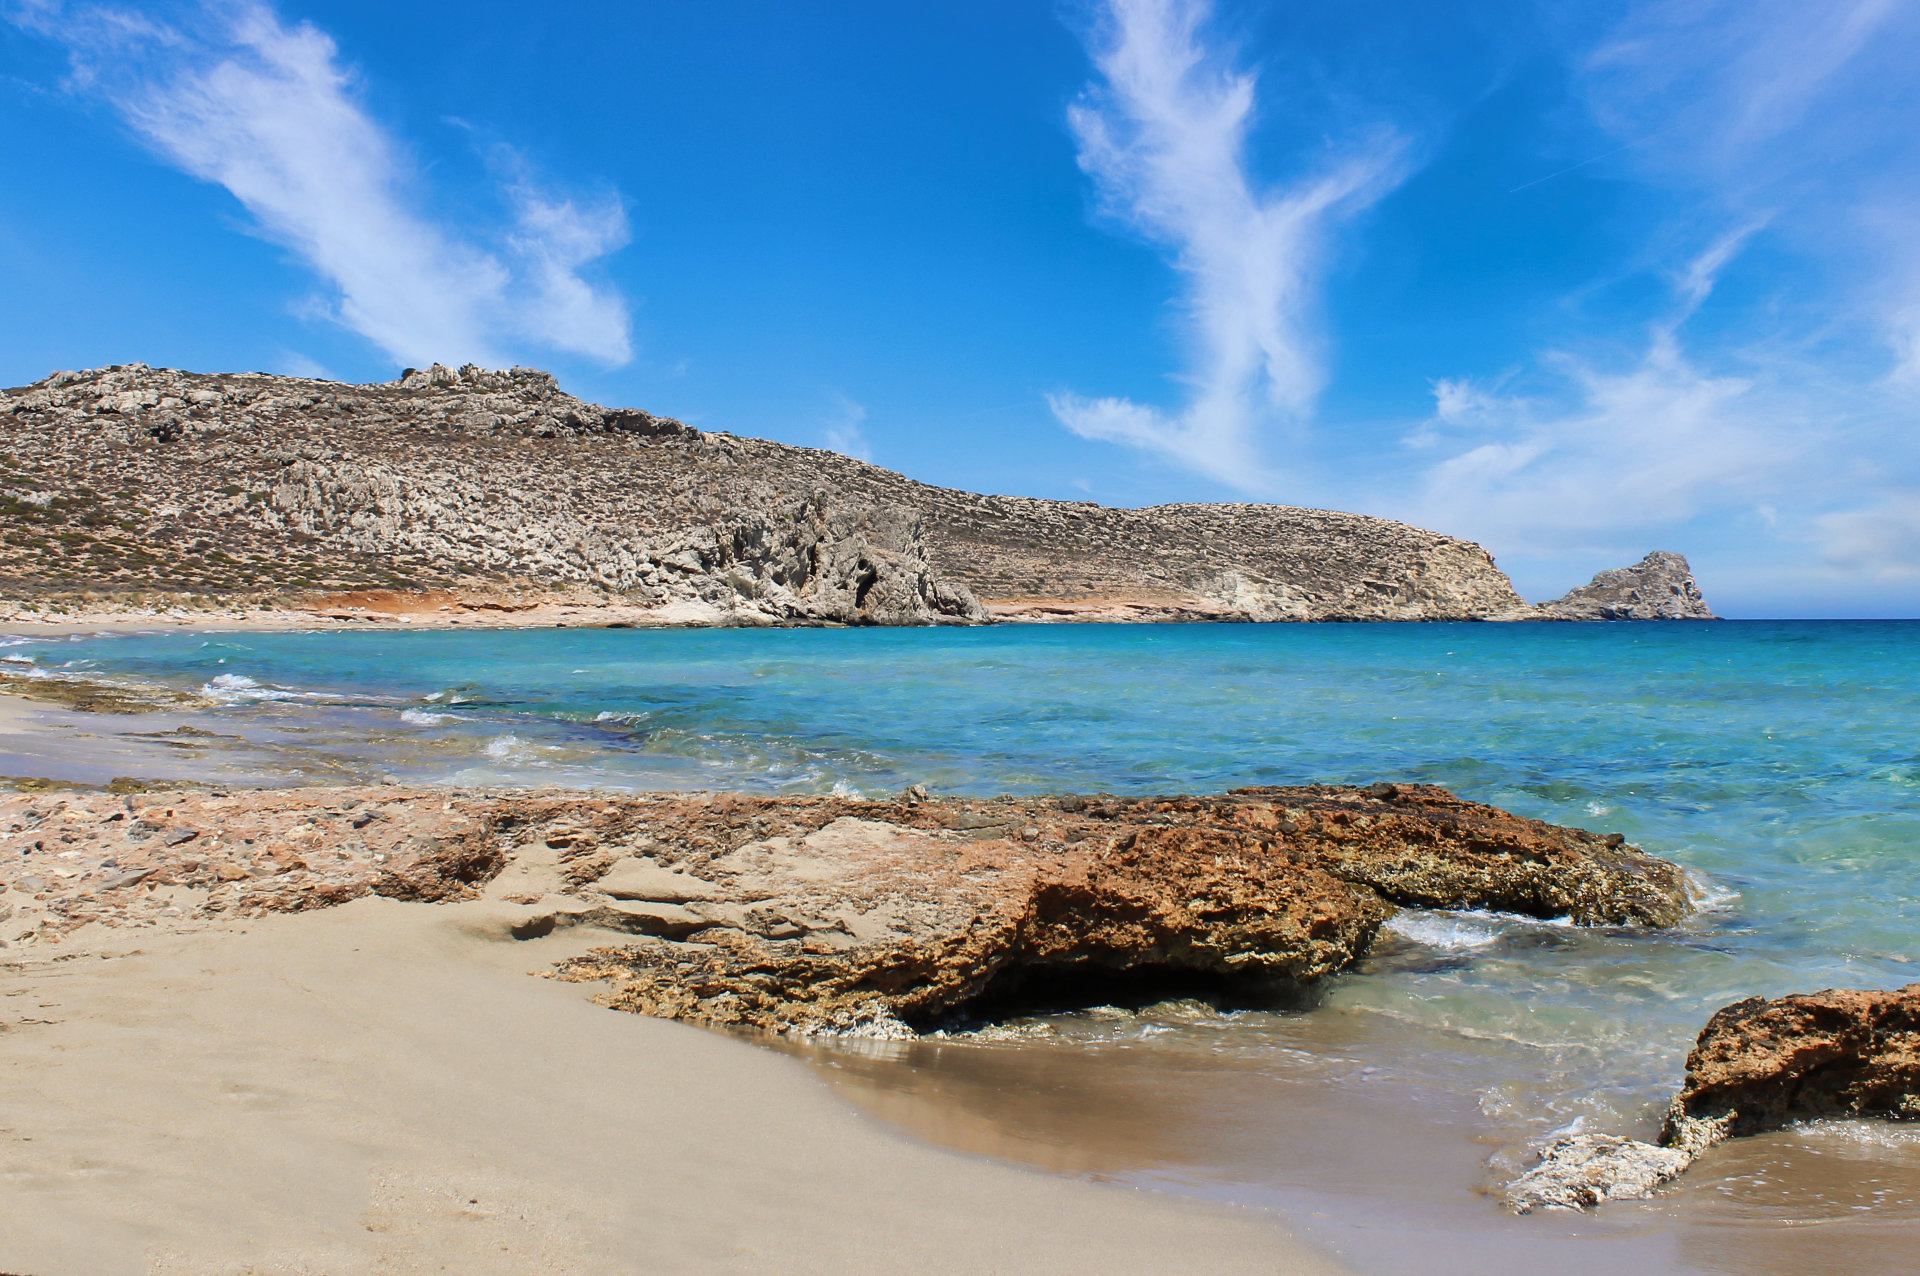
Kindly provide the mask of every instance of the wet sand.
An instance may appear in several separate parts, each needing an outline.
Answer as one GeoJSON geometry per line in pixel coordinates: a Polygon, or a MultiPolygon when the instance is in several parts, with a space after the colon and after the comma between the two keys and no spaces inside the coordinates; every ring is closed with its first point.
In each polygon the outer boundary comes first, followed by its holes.
{"type": "Polygon", "coordinates": [[[1808,1272],[1880,1274],[1920,1270],[1920,1131],[1884,1123],[1832,1122],[1733,1142],[1711,1152],[1670,1190],[1650,1202],[1615,1202],[1589,1214],[1509,1215],[1496,1198],[1501,1134],[1473,1103],[1368,1066],[1409,1046],[1393,1028],[1320,1010],[1302,1018],[1309,1058],[1252,1060],[1163,1039],[1132,1044],[919,1042],[791,1044],[853,1103],[930,1143],[1098,1182],[1146,1186],[1206,1200],[1264,1204],[1292,1220],[1304,1238],[1362,1271],[1388,1276],[1498,1276],[1505,1273],[1744,1273],[1795,1276],[1808,1272]]]}
{"type": "Polygon", "coordinates": [[[1263,1211],[1042,1175],[920,1147],[859,1117],[793,1060],[706,1031],[606,1010],[586,1002],[579,986],[528,977],[589,936],[515,943],[488,937],[484,905],[419,905],[374,898],[331,909],[182,933],[77,932],[67,943],[5,952],[0,985],[0,1268],[26,1273],[428,1272],[1329,1272],[1341,1270],[1290,1237],[1263,1211]]]}

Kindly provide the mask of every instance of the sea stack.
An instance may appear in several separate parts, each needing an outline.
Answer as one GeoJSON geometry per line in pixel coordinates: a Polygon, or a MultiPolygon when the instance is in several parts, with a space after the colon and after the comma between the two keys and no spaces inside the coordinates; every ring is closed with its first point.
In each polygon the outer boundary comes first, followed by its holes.
{"type": "Polygon", "coordinates": [[[1717,619],[1705,601],[1684,555],[1666,551],[1653,551],[1632,567],[1600,571],[1591,582],[1558,599],[1541,605],[1537,610],[1542,619],[1631,621],[1717,619]]]}

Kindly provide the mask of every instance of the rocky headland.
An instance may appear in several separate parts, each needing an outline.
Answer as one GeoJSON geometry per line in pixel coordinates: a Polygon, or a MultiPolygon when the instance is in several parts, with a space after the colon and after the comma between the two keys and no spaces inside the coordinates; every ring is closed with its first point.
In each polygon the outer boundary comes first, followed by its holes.
{"type": "Polygon", "coordinates": [[[59,945],[84,926],[193,926],[213,919],[326,908],[368,895],[427,902],[484,901],[468,924],[518,939],[579,927],[605,934],[606,944],[561,966],[562,978],[602,983],[605,1004],[649,1015],[773,1031],[900,1035],[991,1016],[997,1005],[1036,998],[1091,1004],[1139,987],[1262,1005],[1328,978],[1363,955],[1396,907],[1486,908],[1590,924],[1674,925],[1689,911],[1680,870],[1621,841],[1512,815],[1424,785],[1244,790],[1210,797],[1118,798],[1107,795],[938,801],[911,790],[896,801],[699,794],[640,796],[392,788],[21,794],[0,799],[0,935],[8,945],[59,945]]]}
{"type": "Polygon", "coordinates": [[[0,395],[0,613],[15,620],[107,616],[200,618],[284,615],[332,624],[907,624],[1098,620],[1553,620],[1711,617],[1682,557],[1659,553],[1542,607],[1528,606],[1482,546],[1386,519],[1265,504],[1178,504],[1138,510],[938,489],[836,453],[698,430],[666,417],[582,402],[541,371],[432,367],[384,384],[355,385],[261,374],[197,374],[133,364],[57,375],[0,395]]]}

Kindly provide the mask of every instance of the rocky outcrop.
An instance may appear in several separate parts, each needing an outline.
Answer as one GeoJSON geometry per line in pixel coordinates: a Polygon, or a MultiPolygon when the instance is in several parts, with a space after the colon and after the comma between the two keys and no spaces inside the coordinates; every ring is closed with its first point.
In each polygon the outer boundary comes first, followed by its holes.
{"type": "Polygon", "coordinates": [[[1701,1153],[1727,1138],[1753,1134],[1795,1121],[1834,1117],[1873,1117],[1894,1120],[1920,1120],[1920,983],[1890,992],[1832,990],[1771,1000],[1751,997],[1714,1013],[1688,1056],[1684,1084],[1668,1110],[1658,1146],[1613,1136],[1588,1135],[1565,1139],[1544,1150],[1541,1165],[1512,1185],[1509,1199],[1522,1213],[1537,1207],[1584,1208],[1609,1200],[1643,1197],[1684,1171],[1701,1153]]]}
{"type": "Polygon", "coordinates": [[[580,926],[605,932],[608,945],[562,967],[564,978],[605,982],[607,1004],[647,1014],[778,1031],[896,1034],[993,1015],[996,1006],[1056,998],[1078,1005],[1171,988],[1256,1005],[1338,973],[1366,952],[1395,906],[1490,908],[1592,924],[1671,924],[1687,911],[1679,870],[1618,840],[1514,816],[1428,787],[1252,789],[1215,797],[932,800],[912,792],[897,801],[717,795],[494,794],[392,788],[152,794],[38,793],[0,799],[0,935],[6,943],[53,944],[84,924],[155,925],[329,906],[372,893],[413,900],[486,899],[473,924],[522,938],[580,926]]]}
{"type": "Polygon", "coordinates": [[[1532,612],[1482,546],[1397,522],[1338,512],[1259,504],[1183,504],[1119,510],[1085,503],[982,496],[917,486],[911,497],[928,514],[934,563],[968,583],[999,619],[1035,622],[1163,620],[1315,621],[1320,620],[1509,620],[1530,618],[1532,612]]]}
{"type": "Polygon", "coordinates": [[[1652,620],[1710,620],[1716,618],[1704,600],[1685,557],[1676,553],[1654,550],[1633,567],[1600,571],[1591,582],[1552,602],[1541,604],[1538,610],[1542,619],[1647,621],[1652,620]]]}
{"type": "Polygon", "coordinates": [[[1687,909],[1677,868],[1606,839],[1519,818],[1427,787],[1378,785],[1369,791],[1328,787],[1247,790],[1212,798],[1060,798],[891,805],[738,798],[704,822],[664,832],[655,824],[641,852],[650,868],[680,869],[708,894],[689,904],[655,900],[653,937],[566,964],[566,977],[608,982],[608,1004],[642,1013],[770,1030],[900,1035],[954,1021],[966,1024],[1008,1002],[1088,1004],[1171,987],[1240,1004],[1268,1004],[1284,990],[1324,979],[1364,954],[1393,905],[1498,909],[1581,921],[1671,924],[1687,909]]]}
{"type": "Polygon", "coordinates": [[[1871,1117],[1920,1121],[1920,983],[1892,991],[1831,990],[1770,1000],[1752,998],[1724,1007],[1710,1019],[1688,1058],[1684,1085],[1667,1116],[1661,1140],[1664,1145],[1697,1152],[1723,1139],[1774,1128],[1791,1121],[1827,1117],[1871,1117]]]}
{"type": "Polygon", "coordinates": [[[698,430],[639,410],[601,408],[564,393],[547,372],[434,367],[368,386],[257,374],[201,375],[134,364],[57,375],[0,395],[0,594],[41,607],[66,598],[318,599],[350,592],[443,590],[476,605],[521,607],[544,590],[598,597],[626,623],[899,624],[1090,620],[1506,620],[1584,616],[1578,590],[1550,614],[1528,607],[1482,546],[1388,520],[1277,505],[1184,504],[1138,509],[976,494],[931,487],[843,455],[698,430]]]}

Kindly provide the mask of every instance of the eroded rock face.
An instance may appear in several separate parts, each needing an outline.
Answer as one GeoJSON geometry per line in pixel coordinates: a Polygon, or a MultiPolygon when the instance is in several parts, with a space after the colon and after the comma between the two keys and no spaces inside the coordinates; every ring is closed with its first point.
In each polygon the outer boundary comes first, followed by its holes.
{"type": "Polygon", "coordinates": [[[1629,620],[1715,619],[1694,579],[1686,559],[1678,553],[1654,551],[1632,567],[1601,571],[1590,583],[1538,608],[1542,618],[1573,620],[1629,620]]]}
{"type": "MultiPolygon", "coordinates": [[[[257,374],[197,374],[133,364],[58,375],[0,394],[0,453],[12,458],[0,507],[0,589],[15,605],[118,596],[234,602],[303,599],[312,604],[357,591],[451,590],[516,605],[541,591],[576,591],[677,624],[900,624],[1096,620],[1509,620],[1555,618],[1525,604],[1481,545],[1393,521],[1337,512],[1258,504],[1174,504],[1139,510],[938,489],[835,453],[697,430],[669,418],[582,402],[540,370],[430,367],[385,384],[357,385],[257,374]]],[[[1661,615],[1651,578],[1614,592],[1640,601],[1583,603],[1583,590],[1554,606],[1661,615]]]]}
{"type": "Polygon", "coordinates": [[[0,880],[11,917],[7,942],[56,943],[81,925],[178,925],[200,918],[324,907],[371,893],[421,901],[487,898],[491,926],[520,938],[572,926],[604,930],[609,945],[562,970],[567,979],[605,981],[607,1004],[654,1015],[772,1030],[906,1034],[1051,981],[1180,977],[1235,998],[1321,981],[1363,955],[1394,906],[1489,908],[1596,923],[1670,924],[1687,909],[1677,868],[1609,838],[1525,819],[1427,787],[1248,789],[1216,797],[865,801],[839,798],[454,792],[389,788],[145,794],[34,794],[0,800],[0,880]]]}
{"type": "Polygon", "coordinates": [[[1562,1140],[1543,1151],[1541,1164],[1509,1187],[1509,1203],[1520,1213],[1536,1208],[1586,1208],[1608,1200],[1644,1197],[1685,1170],[1700,1154],[1727,1138],[1749,1135],[1799,1120],[1838,1117],[1920,1120],[1920,983],[1889,992],[1832,990],[1771,1000],[1751,997],[1714,1013],[1688,1057],[1684,1086],[1668,1110],[1658,1146],[1608,1135],[1588,1135],[1562,1140]]]}

